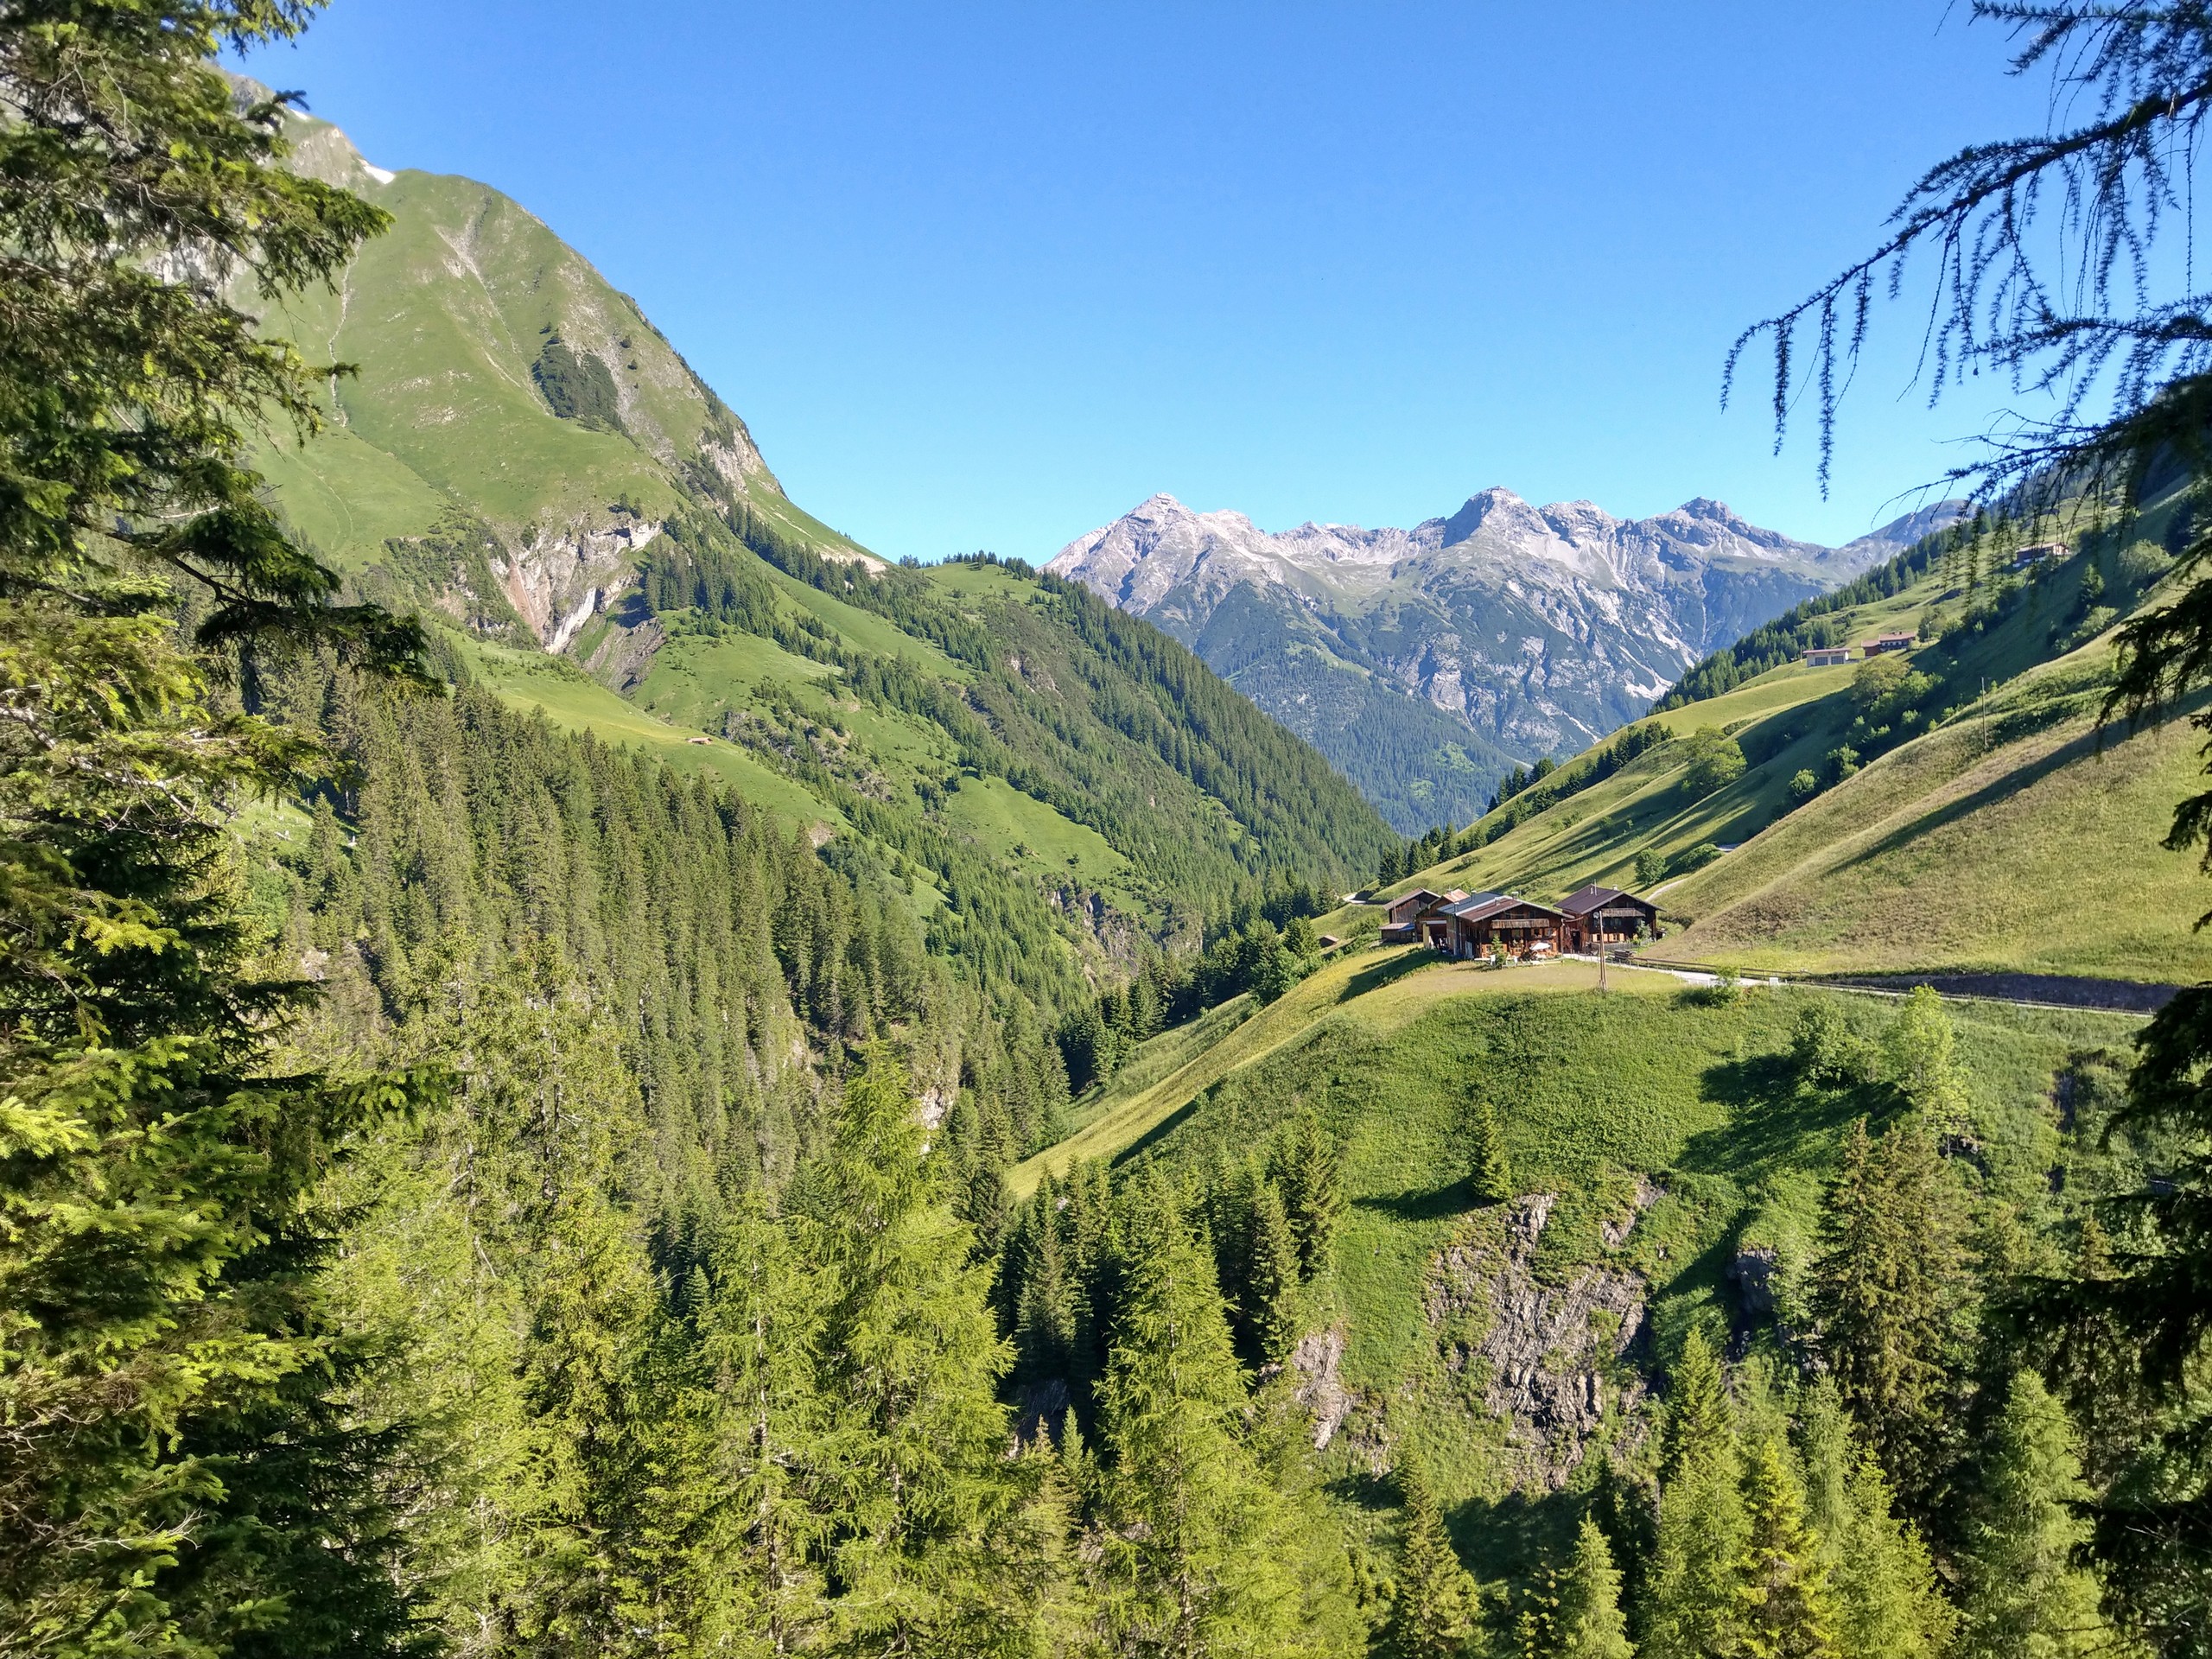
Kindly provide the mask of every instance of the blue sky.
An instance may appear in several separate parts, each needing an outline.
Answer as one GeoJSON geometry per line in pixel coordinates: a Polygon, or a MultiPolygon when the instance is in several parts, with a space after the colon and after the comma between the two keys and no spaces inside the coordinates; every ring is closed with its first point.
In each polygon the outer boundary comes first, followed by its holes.
{"type": "Polygon", "coordinates": [[[1306,519],[1408,524],[1499,483],[1537,501],[1579,498],[1634,516],[1709,494],[1788,534],[1840,543],[1906,509],[1996,410],[2034,406],[1986,382],[1952,393],[1932,412],[1912,382],[1920,311],[1892,306],[1845,410],[1833,497],[1820,499],[1808,420],[1774,457],[1762,385],[1723,414],[1718,378],[1730,338],[1872,245],[1889,209],[1923,167],[1962,143],[2040,125],[2045,85],[2005,77],[2006,37],[1942,0],[1726,0],[1686,4],[893,5],[340,0],[298,46],[259,53],[246,67],[346,129],[376,163],[467,174],[516,196],[627,291],[747,420],[795,499],[881,552],[930,558],[979,547],[1038,560],[1159,489],[1280,529],[1306,519]]]}

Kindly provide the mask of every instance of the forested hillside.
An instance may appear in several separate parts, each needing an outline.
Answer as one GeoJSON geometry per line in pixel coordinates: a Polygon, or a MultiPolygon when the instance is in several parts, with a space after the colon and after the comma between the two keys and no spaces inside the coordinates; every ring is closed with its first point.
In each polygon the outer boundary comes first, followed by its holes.
{"type": "Polygon", "coordinates": [[[441,666],[557,722],[717,774],[752,803],[895,861],[945,905],[932,935],[944,950],[998,953],[994,975],[1052,1008],[1072,982],[1126,977],[1147,942],[1195,945],[1202,924],[1293,881],[1341,892],[1395,838],[1346,783],[1162,634],[1022,565],[978,560],[927,570],[877,560],[790,502],[740,421],[639,312],[545,226],[496,192],[467,180],[370,168],[334,127],[290,117],[293,167],[374,200],[392,221],[346,264],[333,289],[288,291],[269,321],[359,367],[321,390],[327,424],[307,442],[274,441],[257,450],[276,511],[365,597],[429,620],[441,666]]]}
{"type": "Polygon", "coordinates": [[[2069,524],[2069,552],[2015,574],[1965,542],[1910,554],[1820,626],[1912,631],[1914,648],[1840,672],[1729,655],[1739,679],[1504,791],[1484,821],[1405,850],[1342,780],[1166,639],[1072,586],[981,557],[924,571],[883,564],[785,502],[740,424],[549,232],[476,185],[372,171],[335,137],[208,67],[219,48],[289,39],[304,10],[166,1],[0,17],[0,1650],[60,1659],[728,1655],[1659,1659],[2205,1653],[2208,989],[2185,988],[2156,1018],[1868,994],[1568,961],[1497,969],[1373,944],[1374,906],[1330,906],[1362,876],[1557,886],[1622,871],[1695,908],[1678,949],[1717,933],[1878,965],[1927,938],[2018,952],[2018,888],[2059,890],[2056,825],[2098,830],[2038,947],[2075,971],[2173,971],[2190,905],[2139,842],[2202,840],[2187,715],[2204,658],[2140,691],[2161,635],[2205,605],[2185,486],[2069,524]],[[2137,708],[2160,767],[2095,773],[2094,707],[2137,708]],[[1916,881],[1964,896],[1965,933],[1868,926],[1916,881]]]}

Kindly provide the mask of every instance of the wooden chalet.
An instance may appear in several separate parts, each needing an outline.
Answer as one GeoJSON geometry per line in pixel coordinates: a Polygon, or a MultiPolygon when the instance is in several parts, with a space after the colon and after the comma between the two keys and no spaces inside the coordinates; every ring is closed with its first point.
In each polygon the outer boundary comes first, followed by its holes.
{"type": "Polygon", "coordinates": [[[1884,633],[1871,640],[1863,642],[1860,648],[1869,657],[1889,652],[1908,650],[1916,643],[1916,634],[1908,632],[1884,633]]]}
{"type": "Polygon", "coordinates": [[[1630,944],[1639,938],[1656,939],[1662,936],[1657,910],[1650,901],[1624,891],[1594,885],[1584,887],[1560,902],[1560,909],[1567,919],[1567,949],[1584,954],[1630,944]]]}
{"type": "Polygon", "coordinates": [[[2053,542],[2023,547],[2015,551],[2009,563],[2008,569],[2017,571],[2047,561],[2064,559],[2069,556],[2069,545],[2063,542],[2053,542]]]}
{"type": "Polygon", "coordinates": [[[1454,957],[1474,958],[1490,955],[1493,946],[1502,947],[1509,957],[1524,959],[1557,955],[1564,947],[1566,918],[1560,912],[1510,894],[1484,893],[1464,896],[1417,918],[1421,941],[1454,957]]]}

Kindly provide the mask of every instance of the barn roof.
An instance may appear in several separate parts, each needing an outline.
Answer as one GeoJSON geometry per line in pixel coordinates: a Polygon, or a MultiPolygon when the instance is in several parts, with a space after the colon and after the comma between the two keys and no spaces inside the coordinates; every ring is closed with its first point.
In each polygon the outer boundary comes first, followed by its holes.
{"type": "Polygon", "coordinates": [[[1556,916],[1562,912],[1512,894],[1484,893],[1472,895],[1461,903],[1450,906],[1445,912],[1465,922],[1475,922],[1517,908],[1528,908],[1556,916]]]}
{"type": "Polygon", "coordinates": [[[1560,902],[1560,909],[1570,916],[1580,917],[1586,915],[1620,898],[1648,909],[1653,907],[1649,901],[1620,889],[1593,885],[1587,886],[1560,902]]]}

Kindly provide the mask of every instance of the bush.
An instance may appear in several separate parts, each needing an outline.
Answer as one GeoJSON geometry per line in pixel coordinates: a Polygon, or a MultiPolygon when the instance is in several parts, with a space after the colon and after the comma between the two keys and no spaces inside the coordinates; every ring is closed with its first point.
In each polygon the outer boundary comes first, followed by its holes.
{"type": "Polygon", "coordinates": [[[1821,765],[1821,780],[1825,786],[1833,787],[1852,776],[1859,769],[1859,757],[1858,752],[1847,746],[1842,746],[1828,752],[1823,758],[1821,765]]]}
{"type": "Polygon", "coordinates": [[[2065,634],[2059,643],[2061,650],[2069,652],[2078,649],[2102,632],[2116,620],[2117,613],[2112,607],[2099,605],[2090,608],[2075,626],[2065,634]]]}
{"type": "Polygon", "coordinates": [[[1636,880],[1640,887],[1648,889],[1662,881],[1667,874],[1668,861],[1666,855],[1656,848],[1647,847],[1637,853],[1635,861],[1636,880]]]}
{"type": "Polygon", "coordinates": [[[2139,590],[2149,587],[2168,572],[2175,563],[2173,557],[2150,542],[2139,542],[2124,549],[2115,556],[2114,566],[2118,579],[2129,588],[2139,590]]]}
{"type": "Polygon", "coordinates": [[[1739,778],[1746,769],[1747,760],[1738,743],[1714,728],[1699,729],[1688,741],[1688,760],[1684,776],[1694,797],[1701,798],[1714,793],[1739,778]]]}
{"type": "Polygon", "coordinates": [[[1280,938],[1269,938],[1262,946],[1251,979],[1254,999],[1262,1005],[1272,1004],[1296,984],[1302,976],[1300,961],[1280,938]]]}
{"type": "Polygon", "coordinates": [[[1800,769],[1789,780],[1788,790],[1792,804],[1801,805],[1818,792],[1820,788],[1819,780],[1810,769],[1800,769]]]}
{"type": "Polygon", "coordinates": [[[1808,1004],[1800,1011],[1793,1028],[1791,1052],[1801,1077],[1821,1086],[1840,1087],[1866,1081],[1875,1067],[1872,1047],[1853,1033],[1837,1007],[1824,998],[1808,1004]]]}
{"type": "Polygon", "coordinates": [[[1705,842],[1679,855],[1673,861],[1671,867],[1675,874],[1685,874],[1695,871],[1715,861],[1721,855],[1719,847],[1715,842],[1705,842]]]}

